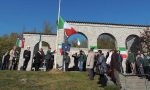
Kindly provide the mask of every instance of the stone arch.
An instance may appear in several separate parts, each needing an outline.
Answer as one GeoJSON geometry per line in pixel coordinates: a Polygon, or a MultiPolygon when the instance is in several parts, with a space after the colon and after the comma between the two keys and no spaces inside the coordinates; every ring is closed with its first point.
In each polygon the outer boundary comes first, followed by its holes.
{"type": "Polygon", "coordinates": [[[140,46],[141,48],[140,43],[140,37],[138,35],[132,34],[130,35],[126,38],[125,44],[127,49],[130,50],[135,53],[139,50],[140,50],[140,46]]]}
{"type": "Polygon", "coordinates": [[[117,43],[116,38],[111,34],[107,33],[103,33],[99,35],[97,39],[97,48],[100,49],[113,49],[117,47],[117,43]]]}
{"type": "Polygon", "coordinates": [[[66,37],[66,42],[72,45],[71,46],[71,47],[84,48],[88,48],[88,40],[87,36],[83,33],[81,32],[77,32],[77,34],[74,34],[70,36],[67,38],[66,37]],[[77,45],[78,40],[78,38],[80,42],[80,46],[77,45]]]}

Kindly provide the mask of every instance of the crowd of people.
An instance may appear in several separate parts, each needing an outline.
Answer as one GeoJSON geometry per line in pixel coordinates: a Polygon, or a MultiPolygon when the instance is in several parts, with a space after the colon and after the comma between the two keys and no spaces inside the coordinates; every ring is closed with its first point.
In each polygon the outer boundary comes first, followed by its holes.
{"type": "MultiPolygon", "coordinates": [[[[108,77],[107,79],[108,75],[114,83],[121,88],[120,78],[119,77],[119,73],[123,73],[125,74],[130,73],[134,75],[141,75],[141,76],[145,74],[148,75],[147,78],[150,79],[149,74],[150,76],[150,53],[141,53],[139,50],[137,53],[133,53],[133,52],[129,50],[128,53],[127,58],[123,58],[119,51],[115,49],[114,50],[110,50],[106,55],[101,51],[103,50],[98,50],[97,52],[93,52],[94,48],[91,48],[88,52],[88,54],[85,54],[85,52],[81,50],[78,52],[72,55],[71,54],[70,56],[68,52],[63,52],[62,70],[66,71],[72,70],[77,71],[87,71],[88,73],[89,79],[92,80],[94,79],[95,75],[99,75],[99,82],[102,86],[106,86],[107,85],[108,77]],[[71,60],[71,56],[74,58],[74,65],[71,70],[69,67],[71,60]]],[[[49,47],[46,54],[45,55],[43,50],[42,48],[34,54],[34,55],[32,67],[35,71],[39,71],[40,69],[40,67],[45,66],[47,72],[48,71],[52,69],[53,69],[54,62],[54,58],[55,50],[53,52],[49,47]]],[[[11,52],[6,52],[4,56],[3,57],[1,69],[4,70],[17,70],[18,66],[19,58],[19,54],[17,50],[15,45],[12,50],[9,51],[11,52]]],[[[29,45],[26,50],[24,50],[23,56],[24,60],[22,68],[22,70],[26,71],[28,64],[31,58],[31,53],[29,45]]]]}
{"type": "MultiPolygon", "coordinates": [[[[110,50],[105,56],[104,53],[103,54],[102,50],[98,50],[98,52],[94,52],[92,48],[91,48],[88,53],[87,55],[81,50],[78,55],[77,53],[76,53],[71,56],[74,58],[74,63],[73,70],[85,71],[86,70],[88,71],[89,79],[92,80],[93,80],[96,74],[98,74],[100,76],[98,84],[99,83],[103,85],[101,86],[105,86],[107,85],[108,75],[114,83],[119,87],[121,88],[120,78],[119,77],[119,73],[129,74],[132,75],[137,75],[142,77],[140,78],[144,78],[142,76],[146,75],[146,78],[150,79],[149,74],[150,76],[150,53],[146,53],[142,54],[139,50],[137,53],[133,53],[130,49],[128,52],[127,58],[123,58],[123,57],[120,53],[120,51],[115,49],[114,50],[110,50]]],[[[65,67],[64,66],[65,71],[68,71],[68,67],[70,62],[70,57],[67,52],[65,52],[63,60],[63,64],[65,67]]]]}

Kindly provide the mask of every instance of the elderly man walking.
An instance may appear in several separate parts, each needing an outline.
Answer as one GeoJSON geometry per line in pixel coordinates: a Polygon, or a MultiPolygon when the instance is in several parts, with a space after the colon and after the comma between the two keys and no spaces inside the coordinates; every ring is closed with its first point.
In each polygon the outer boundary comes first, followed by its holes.
{"type": "Polygon", "coordinates": [[[90,80],[94,80],[94,65],[95,57],[95,53],[93,51],[94,48],[91,48],[88,54],[86,65],[86,68],[88,72],[89,78],[90,80]]]}

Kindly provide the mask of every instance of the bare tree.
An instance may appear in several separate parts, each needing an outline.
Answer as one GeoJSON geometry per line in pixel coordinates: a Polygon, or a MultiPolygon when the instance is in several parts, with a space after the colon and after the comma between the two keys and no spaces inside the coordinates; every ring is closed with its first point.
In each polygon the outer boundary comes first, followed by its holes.
{"type": "Polygon", "coordinates": [[[43,33],[48,34],[53,34],[52,29],[52,25],[51,25],[47,22],[45,22],[45,24],[44,28],[43,33]]]}
{"type": "Polygon", "coordinates": [[[142,32],[140,37],[141,47],[143,49],[141,49],[143,53],[150,53],[150,28],[148,26],[147,28],[142,31],[144,32],[142,32]]]}

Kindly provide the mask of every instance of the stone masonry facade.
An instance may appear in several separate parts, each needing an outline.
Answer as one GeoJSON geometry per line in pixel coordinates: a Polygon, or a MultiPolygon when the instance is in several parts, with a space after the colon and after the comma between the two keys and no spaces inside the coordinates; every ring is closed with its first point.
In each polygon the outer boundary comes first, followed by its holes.
{"type": "MultiPolygon", "coordinates": [[[[101,23],[82,22],[70,21],[68,21],[69,24],[75,28],[78,32],[82,33],[87,37],[88,41],[88,48],[86,48],[82,49],[83,50],[87,53],[90,46],[97,46],[97,40],[99,36],[100,35],[104,33],[112,35],[116,39],[117,45],[117,47],[126,47],[125,43],[128,36],[133,35],[140,36],[140,32],[143,32],[143,28],[144,29],[149,26],[141,25],[135,25],[119,24],[101,23]]],[[[58,30],[57,35],[43,35],[42,33],[42,41],[44,41],[48,43],[53,50],[55,50],[56,48],[57,51],[55,55],[55,63],[57,63],[60,67],[62,63],[62,57],[59,52],[58,44],[60,44],[64,42],[64,30],[58,30]]],[[[40,37],[40,34],[24,34],[25,42],[25,48],[23,49],[21,49],[21,53],[20,58],[18,70],[20,70],[20,68],[23,64],[24,59],[22,58],[23,56],[23,52],[26,48],[28,46],[32,47],[31,48],[31,60],[29,62],[27,69],[29,72],[31,69],[32,61],[33,57],[33,53],[34,47],[39,41],[40,37]]],[[[70,55],[71,55],[75,52],[81,50],[81,49],[77,48],[71,48],[70,55]]],[[[72,64],[71,64],[70,67],[74,65],[72,64]]],[[[56,69],[56,66],[55,67],[56,69]]]]}

